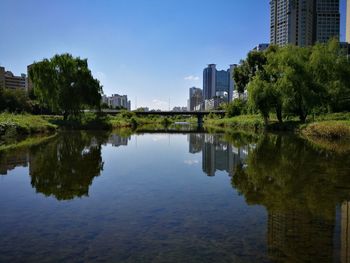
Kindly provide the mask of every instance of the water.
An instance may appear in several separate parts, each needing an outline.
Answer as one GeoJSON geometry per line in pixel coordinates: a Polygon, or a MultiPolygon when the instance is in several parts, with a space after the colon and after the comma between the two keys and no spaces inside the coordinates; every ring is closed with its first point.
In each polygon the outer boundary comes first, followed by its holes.
{"type": "Polygon", "coordinates": [[[0,153],[0,262],[350,262],[350,194],[350,158],[348,154],[334,153],[318,149],[293,136],[271,135],[267,136],[191,134],[169,134],[123,135],[104,133],[71,132],[62,134],[40,145],[0,153]]]}

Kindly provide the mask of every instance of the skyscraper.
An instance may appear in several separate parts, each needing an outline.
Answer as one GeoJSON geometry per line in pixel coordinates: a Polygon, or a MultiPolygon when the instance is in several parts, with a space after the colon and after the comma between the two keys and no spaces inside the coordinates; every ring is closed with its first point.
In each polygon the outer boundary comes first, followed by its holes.
{"type": "Polygon", "coordinates": [[[209,64],[208,67],[203,70],[203,94],[204,100],[208,100],[213,98],[219,94],[226,93],[227,97],[227,101],[231,101],[233,93],[234,86],[233,77],[233,72],[235,65],[230,65],[230,68],[226,70],[222,70],[218,71],[215,64],[209,64]]]}
{"type": "Polygon", "coordinates": [[[271,44],[283,45],[290,44],[301,46],[306,46],[314,44],[316,42],[325,42],[334,37],[339,37],[340,27],[339,0],[270,0],[271,13],[270,30],[271,28],[270,38],[271,44]]]}
{"type": "Polygon", "coordinates": [[[215,88],[216,70],[216,65],[214,64],[209,64],[207,68],[204,69],[203,74],[203,95],[205,100],[210,99],[215,96],[215,88]]]}

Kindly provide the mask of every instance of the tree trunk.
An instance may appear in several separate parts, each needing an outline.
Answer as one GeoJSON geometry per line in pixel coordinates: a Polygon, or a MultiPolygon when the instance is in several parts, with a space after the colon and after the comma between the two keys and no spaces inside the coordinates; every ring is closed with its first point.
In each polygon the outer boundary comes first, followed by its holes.
{"type": "Polygon", "coordinates": [[[302,113],[302,111],[299,115],[299,118],[302,123],[305,123],[306,122],[307,114],[306,113],[302,113]]]}
{"type": "Polygon", "coordinates": [[[63,115],[63,120],[66,121],[68,117],[68,113],[66,112],[64,112],[63,115]]]}
{"type": "Polygon", "coordinates": [[[276,112],[277,118],[280,124],[284,123],[283,122],[282,109],[281,105],[277,105],[276,108],[276,112]]]}

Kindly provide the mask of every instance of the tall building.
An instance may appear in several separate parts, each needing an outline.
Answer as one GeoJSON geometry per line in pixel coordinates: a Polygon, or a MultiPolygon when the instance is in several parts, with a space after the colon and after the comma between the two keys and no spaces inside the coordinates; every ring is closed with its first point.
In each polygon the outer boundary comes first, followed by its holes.
{"type": "Polygon", "coordinates": [[[271,10],[270,25],[270,43],[282,46],[288,44],[292,44],[300,46],[306,46],[311,45],[317,42],[325,42],[334,37],[339,37],[340,31],[340,23],[339,0],[271,0],[270,3],[271,10]]]}
{"type": "Polygon", "coordinates": [[[330,38],[335,37],[339,38],[340,34],[340,19],[339,4],[339,0],[316,0],[316,38],[316,42],[327,42],[330,38]]]}
{"type": "Polygon", "coordinates": [[[203,74],[203,95],[205,100],[210,99],[215,96],[215,89],[216,69],[216,65],[214,64],[209,64],[207,68],[204,69],[203,74]]]}
{"type": "Polygon", "coordinates": [[[190,111],[194,111],[199,108],[200,110],[203,103],[203,93],[202,89],[196,88],[197,87],[193,87],[189,89],[189,97],[187,110],[190,111]]]}
{"type": "Polygon", "coordinates": [[[347,0],[346,19],[346,42],[350,43],[350,0],[347,0]]]}
{"type": "Polygon", "coordinates": [[[5,71],[5,69],[4,67],[0,67],[0,87],[1,87],[9,89],[22,89],[26,90],[27,88],[27,79],[25,74],[21,74],[21,76],[16,76],[10,71],[5,71]]]}
{"type": "Polygon", "coordinates": [[[226,70],[222,70],[218,71],[215,64],[209,64],[207,68],[204,69],[203,74],[203,94],[204,100],[208,100],[212,99],[217,96],[221,96],[221,94],[226,93],[226,101],[231,101],[232,99],[234,86],[233,77],[233,71],[236,65],[230,65],[230,68],[226,70]]]}

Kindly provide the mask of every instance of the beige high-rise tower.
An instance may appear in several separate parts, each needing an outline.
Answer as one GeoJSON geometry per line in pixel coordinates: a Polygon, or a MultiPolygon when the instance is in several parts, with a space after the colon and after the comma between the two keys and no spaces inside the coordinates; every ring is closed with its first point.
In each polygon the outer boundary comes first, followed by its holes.
{"type": "Polygon", "coordinates": [[[346,23],[346,42],[350,43],[350,0],[347,0],[347,8],[346,23]]]}

